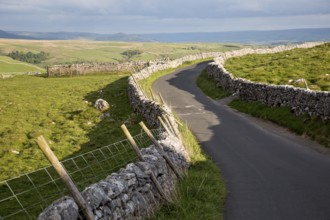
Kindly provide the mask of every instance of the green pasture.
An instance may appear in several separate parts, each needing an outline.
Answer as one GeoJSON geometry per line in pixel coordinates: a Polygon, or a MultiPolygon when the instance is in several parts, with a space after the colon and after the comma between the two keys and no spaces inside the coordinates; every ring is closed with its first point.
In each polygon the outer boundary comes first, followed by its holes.
{"type": "Polygon", "coordinates": [[[120,42],[83,41],[83,40],[52,41],[30,40],[22,40],[0,39],[0,55],[5,55],[13,51],[31,52],[36,53],[43,51],[49,54],[49,58],[38,66],[45,67],[49,65],[70,63],[83,62],[118,62],[125,61],[125,57],[121,53],[128,50],[139,50],[143,53],[133,57],[132,60],[151,60],[165,58],[175,59],[186,55],[204,52],[213,52],[240,49],[243,45],[235,44],[207,43],[168,43],[120,42]]]}
{"type": "Polygon", "coordinates": [[[0,55],[0,73],[13,73],[32,72],[45,72],[46,70],[37,66],[30,64],[14,60],[7,56],[0,55]]]}
{"type": "Polygon", "coordinates": [[[228,59],[225,64],[225,68],[235,76],[248,79],[253,81],[270,83],[273,84],[291,84],[300,87],[306,87],[303,83],[296,84],[289,81],[296,80],[303,78],[307,81],[309,88],[315,90],[330,91],[330,42],[316,47],[307,49],[298,49],[272,54],[266,54],[258,55],[256,54],[228,59]]]}
{"type": "Polygon", "coordinates": [[[104,74],[71,78],[46,78],[34,76],[17,76],[13,78],[0,80],[0,170],[0,181],[27,172],[49,164],[35,143],[36,136],[43,134],[48,141],[51,147],[60,160],[65,158],[103,146],[125,138],[119,126],[125,122],[133,126],[133,132],[136,127],[135,123],[142,119],[133,113],[129,103],[127,92],[127,74],[108,75],[104,74]],[[110,102],[110,117],[103,120],[100,119],[100,112],[95,109],[94,102],[100,97],[110,102]]]}
{"type": "MultiPolygon", "coordinates": [[[[141,131],[137,123],[142,120],[141,116],[134,114],[129,102],[127,92],[127,73],[119,73],[115,74],[96,74],[71,78],[67,77],[59,78],[47,78],[23,75],[12,78],[0,80],[0,180],[11,178],[27,172],[33,171],[49,164],[34,141],[40,135],[44,136],[57,157],[61,160],[101,147],[125,138],[120,128],[121,124],[125,123],[133,135],[141,131]],[[111,104],[110,117],[100,120],[101,113],[92,106],[97,98],[103,98],[111,104]]],[[[8,60],[4,55],[14,50],[37,53],[43,51],[50,54],[49,59],[39,65],[41,67],[58,63],[83,62],[110,62],[121,61],[125,58],[120,54],[127,50],[141,50],[142,54],[132,58],[138,60],[148,60],[168,57],[172,59],[190,54],[211,51],[222,51],[241,48],[239,45],[207,44],[169,44],[147,43],[100,42],[80,41],[36,41],[14,40],[0,40],[0,50],[1,56],[8,60]]],[[[196,140],[187,127],[182,127],[181,132],[186,146],[192,157],[192,164],[187,179],[180,182],[178,190],[178,199],[174,204],[164,207],[157,216],[161,219],[197,219],[201,218],[214,219],[223,219],[223,203],[225,195],[225,187],[217,167],[202,151],[196,140]],[[203,207],[203,212],[198,210],[203,207]]],[[[156,78],[173,70],[168,70],[157,74],[143,86],[149,91],[150,85],[156,78]]],[[[183,66],[192,64],[195,62],[187,62],[183,66]]],[[[27,197],[27,202],[31,201],[27,197]]],[[[20,177],[17,181],[21,181],[20,177]]],[[[3,209],[7,209],[7,205],[3,209]]]]}

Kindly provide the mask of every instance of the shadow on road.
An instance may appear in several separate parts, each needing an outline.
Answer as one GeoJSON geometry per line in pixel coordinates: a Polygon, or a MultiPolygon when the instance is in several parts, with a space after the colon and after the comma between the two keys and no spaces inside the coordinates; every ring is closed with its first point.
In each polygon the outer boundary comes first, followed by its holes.
{"type": "Polygon", "coordinates": [[[285,135],[274,133],[271,129],[259,126],[249,119],[221,104],[215,102],[206,97],[196,85],[196,78],[208,63],[201,63],[163,77],[156,81],[152,88],[157,92],[161,92],[166,102],[170,104],[182,120],[187,122],[189,126],[200,142],[203,148],[212,158],[220,168],[228,187],[228,197],[226,203],[226,219],[326,219],[330,217],[330,162],[329,158],[312,150],[306,140],[298,137],[296,142],[285,135]]]}

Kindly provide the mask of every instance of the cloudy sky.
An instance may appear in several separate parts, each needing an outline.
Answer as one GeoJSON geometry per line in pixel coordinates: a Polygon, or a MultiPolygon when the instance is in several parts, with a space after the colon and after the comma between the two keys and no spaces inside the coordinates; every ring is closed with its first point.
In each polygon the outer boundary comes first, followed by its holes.
{"type": "Polygon", "coordinates": [[[160,33],[183,32],[211,32],[241,30],[262,30],[308,28],[330,27],[330,0],[202,0],[198,1],[194,0],[0,0],[0,30],[15,31],[59,31],[107,33],[160,33]]]}

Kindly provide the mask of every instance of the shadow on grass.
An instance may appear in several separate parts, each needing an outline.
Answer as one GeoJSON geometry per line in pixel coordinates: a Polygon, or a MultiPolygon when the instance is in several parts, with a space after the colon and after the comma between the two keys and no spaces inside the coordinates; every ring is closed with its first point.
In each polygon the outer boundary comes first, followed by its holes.
{"type": "MultiPolygon", "coordinates": [[[[66,120],[77,121],[82,129],[90,130],[87,136],[88,141],[80,145],[80,150],[65,158],[63,164],[73,180],[77,185],[80,191],[87,186],[100,180],[123,167],[128,163],[136,160],[136,157],[128,142],[120,142],[115,145],[109,145],[125,139],[120,127],[124,122],[133,135],[138,134],[140,129],[137,123],[142,120],[141,116],[134,114],[128,98],[127,89],[127,76],[116,80],[97,91],[94,91],[85,95],[84,100],[87,101],[89,106],[85,110],[78,109],[73,111],[62,113],[66,120]],[[93,107],[95,101],[100,98],[105,99],[111,105],[110,112],[110,116],[101,120],[100,118],[94,119],[102,114],[93,107]]],[[[0,219],[16,212],[16,214],[6,219],[25,219],[34,218],[53,201],[64,195],[69,195],[63,184],[52,167],[50,167],[9,181],[8,184],[0,184],[0,219]],[[8,198],[12,195],[11,190],[17,197],[8,198]],[[23,210],[22,205],[28,213],[23,210]],[[20,203],[15,200],[19,199],[20,203]]]]}

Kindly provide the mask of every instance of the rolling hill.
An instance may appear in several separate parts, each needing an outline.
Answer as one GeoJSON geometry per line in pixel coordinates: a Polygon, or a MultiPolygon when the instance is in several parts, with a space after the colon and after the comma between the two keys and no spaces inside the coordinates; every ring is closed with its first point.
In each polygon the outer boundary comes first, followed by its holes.
{"type": "Polygon", "coordinates": [[[45,72],[46,70],[34,65],[18,61],[14,60],[9,57],[5,56],[0,56],[0,73],[15,73],[34,72],[45,72]]]}
{"type": "Polygon", "coordinates": [[[114,41],[137,42],[167,42],[172,43],[195,42],[227,42],[267,44],[293,43],[311,41],[330,41],[330,28],[308,28],[306,29],[274,30],[252,31],[211,32],[178,33],[165,33],[143,34],[128,34],[124,33],[108,34],[87,33],[81,32],[38,32],[22,31],[0,32],[0,38],[12,38],[16,39],[20,38],[25,39],[54,40],[77,40],[81,39],[99,41],[114,41]]]}
{"type": "Polygon", "coordinates": [[[13,39],[34,39],[31,37],[22,35],[18,35],[13,33],[5,32],[7,31],[0,30],[0,38],[13,39]]]}

